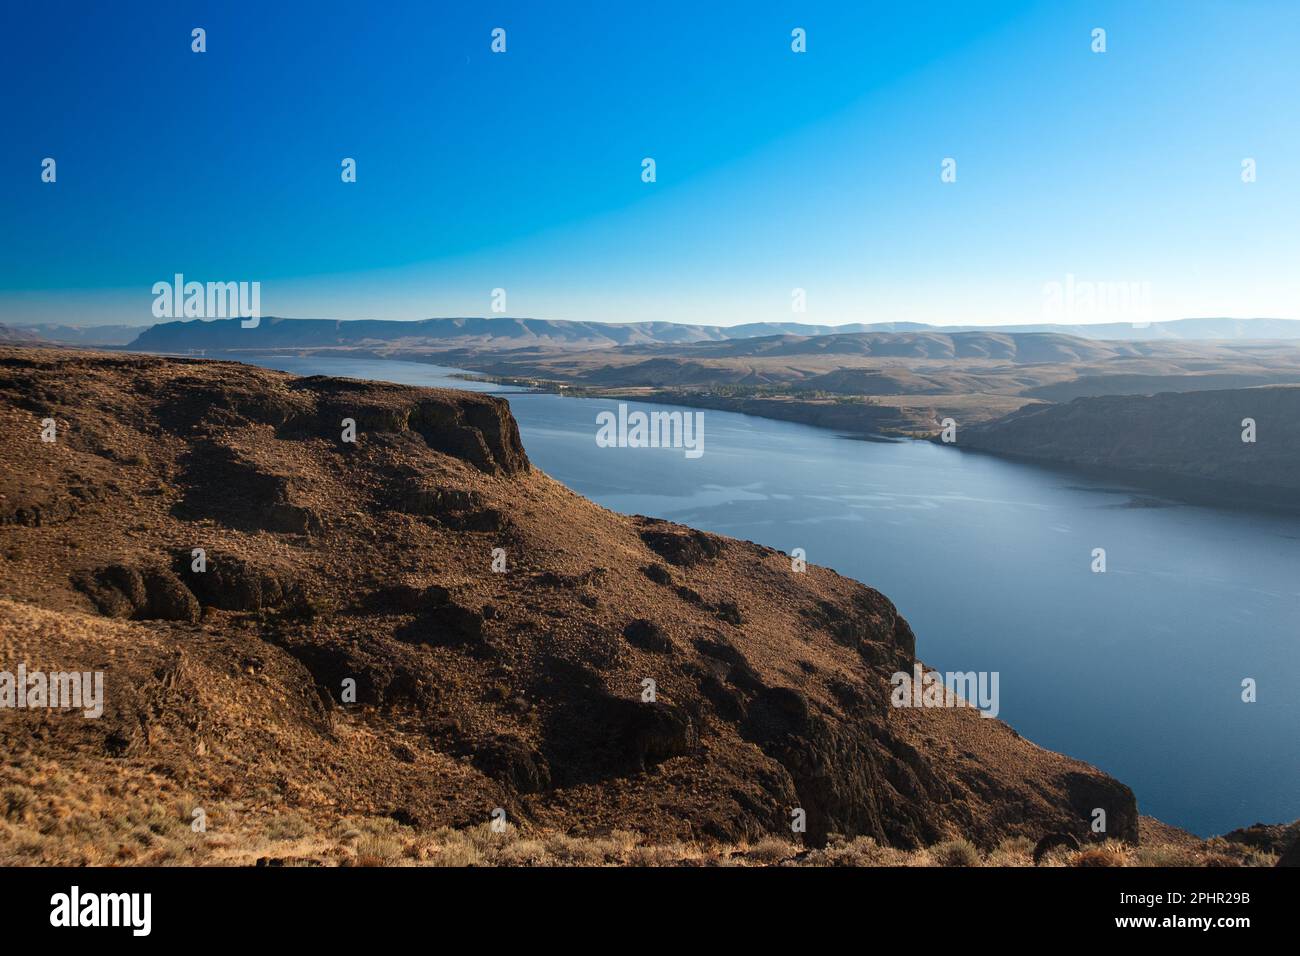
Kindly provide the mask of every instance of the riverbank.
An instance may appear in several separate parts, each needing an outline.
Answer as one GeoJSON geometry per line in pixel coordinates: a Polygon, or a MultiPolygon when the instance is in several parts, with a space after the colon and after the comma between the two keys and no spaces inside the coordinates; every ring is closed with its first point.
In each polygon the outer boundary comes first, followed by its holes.
{"type": "Polygon", "coordinates": [[[968,421],[985,421],[995,417],[1007,403],[1020,408],[1019,402],[993,401],[978,403],[953,399],[936,404],[928,397],[905,403],[890,403],[876,397],[850,396],[810,399],[784,394],[761,396],[741,396],[694,390],[623,387],[594,388],[529,377],[501,376],[474,373],[464,377],[468,380],[525,388],[529,390],[580,398],[629,401],[717,410],[820,428],[848,437],[863,439],[895,439],[924,438],[938,434],[943,418],[961,415],[968,421]]]}
{"type": "MultiPolygon", "coordinates": [[[[1231,442],[1213,451],[1190,446],[1180,450],[1181,465],[1136,463],[1133,449],[1151,448],[1154,442],[1127,443],[1126,454],[1116,454],[1096,441],[1125,442],[1124,426],[1106,418],[1108,408],[1137,409],[1150,400],[1143,396],[1106,396],[1078,399],[1064,405],[1000,396],[899,396],[890,402],[878,397],[851,396],[803,398],[781,393],[779,389],[748,389],[776,393],[738,395],[691,389],[620,386],[594,387],[527,375],[498,375],[470,368],[439,365],[447,356],[425,352],[397,355],[386,351],[360,348],[345,350],[282,350],[298,360],[412,362],[445,370],[460,381],[576,398],[672,405],[729,412],[764,419],[807,425],[845,437],[866,440],[924,439],[958,451],[982,453],[1083,478],[1127,484],[1172,501],[1235,510],[1286,513],[1300,512],[1300,434],[1292,441],[1285,430],[1300,417],[1300,407],[1271,415],[1284,431],[1270,427],[1273,450],[1282,450],[1283,461],[1270,467],[1274,477],[1294,476],[1294,485],[1249,479],[1239,471],[1231,475],[1214,474],[1211,457],[1237,451],[1231,442]],[[1094,447],[1079,439],[1071,448],[1073,424],[1060,422],[1063,410],[1085,419],[1094,447]],[[945,418],[957,423],[955,443],[942,442],[940,434],[945,418]],[[1078,416],[1078,407],[1103,409],[1099,414],[1078,416]],[[1026,421],[1042,433],[1027,437],[1026,421]],[[1037,423],[1050,420],[1047,434],[1037,423]]],[[[1166,410],[1160,433],[1172,436],[1208,408],[1224,420],[1224,429],[1239,437],[1234,414],[1260,410],[1251,402],[1259,395],[1289,388],[1283,395],[1300,406],[1300,387],[1266,386],[1258,388],[1162,394],[1158,399],[1174,411],[1166,410]],[[1242,406],[1224,414],[1221,405],[1230,399],[1242,406]]],[[[276,357],[239,351],[202,357],[259,362],[276,357]]]]}

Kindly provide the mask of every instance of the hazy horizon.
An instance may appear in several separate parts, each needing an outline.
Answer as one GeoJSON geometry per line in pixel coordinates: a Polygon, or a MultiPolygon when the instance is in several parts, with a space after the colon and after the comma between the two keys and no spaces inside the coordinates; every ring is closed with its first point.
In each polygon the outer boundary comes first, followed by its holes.
{"type": "MultiPolygon", "coordinates": [[[[892,320],[818,322],[803,318],[738,321],[728,323],[704,320],[690,322],[673,319],[577,319],[565,317],[513,315],[433,315],[420,317],[383,319],[371,316],[344,318],[331,316],[281,315],[266,314],[262,318],[301,321],[375,321],[416,322],[446,320],[473,320],[583,322],[613,325],[645,324],[651,322],[724,328],[758,324],[824,326],[829,327],[858,325],[889,324],[892,320]]],[[[36,326],[65,326],[75,328],[90,328],[120,325],[145,329],[157,324],[180,321],[214,321],[213,319],[151,318],[146,321],[132,321],[61,319],[31,320],[6,316],[0,324],[13,327],[36,326]]],[[[894,324],[931,325],[938,329],[959,328],[968,326],[994,328],[1013,326],[1031,326],[1052,325],[1064,328],[1089,325],[1130,324],[1121,320],[1099,319],[1094,321],[1061,321],[969,323],[965,322],[933,323],[899,321],[894,324]]],[[[1151,325],[1189,321],[1273,321],[1296,322],[1300,319],[1286,316],[1183,316],[1151,321],[1151,325]]]]}

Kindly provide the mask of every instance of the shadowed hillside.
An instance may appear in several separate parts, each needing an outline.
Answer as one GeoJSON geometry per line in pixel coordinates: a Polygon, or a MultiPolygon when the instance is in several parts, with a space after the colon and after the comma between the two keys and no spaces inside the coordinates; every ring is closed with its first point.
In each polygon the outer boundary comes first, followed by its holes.
{"type": "Polygon", "coordinates": [[[1171,483],[1186,482],[1188,490],[1209,492],[1224,503],[1300,506],[1300,387],[1281,386],[1158,394],[1153,396],[1108,396],[1076,399],[1064,405],[1030,405],[1001,419],[959,430],[957,446],[1038,461],[1121,471],[1171,483]],[[1254,441],[1243,441],[1248,419],[1254,422],[1254,441]]]}

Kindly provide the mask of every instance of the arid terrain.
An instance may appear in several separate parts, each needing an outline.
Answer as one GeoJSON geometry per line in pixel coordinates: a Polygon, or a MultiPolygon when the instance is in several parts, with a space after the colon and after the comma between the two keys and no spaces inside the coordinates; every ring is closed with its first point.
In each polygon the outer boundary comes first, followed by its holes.
{"type": "Polygon", "coordinates": [[[1300,340],[1285,337],[1300,325],[1279,320],[1192,320],[1152,324],[1144,328],[1101,326],[1093,337],[1083,338],[1087,326],[1058,331],[953,330],[924,327],[754,325],[729,328],[651,323],[624,325],[513,319],[436,319],[416,323],[269,319],[243,330],[237,320],[164,322],[141,333],[129,348],[156,352],[237,357],[285,353],[424,361],[471,370],[489,378],[586,395],[662,401],[798,422],[858,435],[932,436],[946,417],[968,426],[994,420],[1029,405],[1070,401],[1076,397],[1148,394],[1300,383],[1300,340]]]}
{"type": "Polygon", "coordinates": [[[1050,333],[925,332],[830,334],[813,337],[781,336],[674,346],[637,346],[585,351],[536,349],[502,352],[477,349],[443,353],[438,361],[504,379],[564,386],[590,394],[652,399],[794,421],[851,434],[933,435],[946,417],[966,425],[991,421],[1029,405],[1063,402],[1082,396],[1143,394],[1300,383],[1300,348],[1293,342],[1140,342],[1100,341],[1050,333]]]}
{"type": "Polygon", "coordinates": [[[969,707],[891,708],[889,674],[912,668],[918,640],[884,595],[820,567],[797,573],[782,552],[600,508],[532,468],[505,401],[481,395],[325,378],[299,378],[234,363],[7,347],[0,349],[0,670],[103,671],[107,694],[102,718],[53,709],[0,709],[0,860],[10,863],[547,863],[1029,863],[1045,836],[1061,844],[1056,862],[1273,864],[1293,837],[1278,827],[1205,842],[1143,817],[1129,788],[1082,762],[1042,749],[969,707]],[[1096,808],[1106,810],[1108,843],[1097,843],[1088,830],[1096,808]],[[791,834],[793,810],[805,811],[806,833],[791,834]],[[505,830],[489,827],[494,811],[504,811],[505,830]]]}
{"type": "Polygon", "coordinates": [[[933,328],[824,327],[791,325],[774,334],[763,324],[728,328],[647,323],[628,325],[501,319],[434,319],[411,323],[270,319],[253,329],[241,329],[236,321],[162,323],[140,334],[130,348],[206,352],[235,357],[284,353],[422,361],[472,370],[490,380],[587,396],[658,402],[735,412],[811,425],[851,436],[936,437],[949,419],[959,428],[956,446],[1140,481],[1162,495],[1235,507],[1296,508],[1295,475],[1300,474],[1300,442],[1294,430],[1300,387],[1300,340],[1285,337],[1300,325],[1279,320],[1185,320],[1132,328],[1096,327],[1113,340],[1051,331],[944,330],[933,328]],[[1266,417],[1265,440],[1241,442],[1242,419],[1266,417]]]}

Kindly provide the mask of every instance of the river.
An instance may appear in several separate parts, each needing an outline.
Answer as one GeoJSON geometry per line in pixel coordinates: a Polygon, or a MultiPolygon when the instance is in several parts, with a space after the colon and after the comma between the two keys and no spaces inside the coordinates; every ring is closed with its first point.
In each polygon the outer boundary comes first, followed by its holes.
{"type": "Polygon", "coordinates": [[[914,627],[920,659],[942,671],[997,671],[1000,676],[1000,717],[1037,744],[1091,762],[1134,788],[1141,811],[1204,836],[1251,824],[1300,818],[1300,518],[1239,512],[1161,501],[1124,485],[918,442],[867,442],[803,425],[705,410],[704,455],[691,459],[679,448],[598,448],[596,415],[618,403],[517,390],[451,378],[458,370],[412,362],[284,356],[258,359],[255,363],[300,374],[324,374],[489,391],[509,398],[532,463],[575,490],[612,510],[658,516],[785,550],[804,548],[808,559],[875,587],[891,598],[914,627]],[[1258,685],[1255,703],[1241,700],[1246,678],[1258,685]],[[1105,549],[1106,572],[1093,572],[1096,548],[1105,549]]]}

